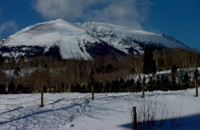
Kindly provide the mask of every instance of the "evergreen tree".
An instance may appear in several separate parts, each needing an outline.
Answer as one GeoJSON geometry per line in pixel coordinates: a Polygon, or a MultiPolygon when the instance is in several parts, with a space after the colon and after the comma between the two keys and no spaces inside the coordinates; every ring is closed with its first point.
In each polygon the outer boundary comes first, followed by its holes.
{"type": "Polygon", "coordinates": [[[104,89],[105,87],[104,92],[110,92],[111,87],[111,83],[108,81],[107,81],[105,86],[104,89]]]}
{"type": "Polygon", "coordinates": [[[153,61],[153,57],[152,48],[148,47],[146,47],[144,51],[143,66],[143,73],[145,74],[156,73],[156,64],[154,59],[153,61]]]}
{"type": "Polygon", "coordinates": [[[6,86],[2,84],[0,84],[0,94],[5,94],[6,93],[5,89],[6,91],[6,86]]]}
{"type": "Polygon", "coordinates": [[[178,90],[178,85],[176,83],[176,78],[173,74],[172,78],[171,85],[168,86],[168,89],[171,90],[178,90]]]}
{"type": "Polygon", "coordinates": [[[23,91],[23,85],[22,84],[18,84],[16,88],[16,92],[18,93],[22,93],[23,91]]]}
{"type": "Polygon", "coordinates": [[[174,64],[171,69],[172,76],[173,74],[174,76],[177,72],[177,68],[175,64],[174,64]]]}
{"type": "Polygon", "coordinates": [[[136,92],[140,92],[142,88],[140,80],[138,79],[136,83],[136,92]]]}
{"type": "Polygon", "coordinates": [[[121,77],[119,81],[119,86],[121,91],[123,91],[123,90],[125,87],[125,83],[122,77],[121,77]]]}
{"type": "Polygon", "coordinates": [[[198,79],[199,74],[198,70],[195,70],[194,75],[194,79],[198,79]]]}
{"type": "Polygon", "coordinates": [[[161,91],[161,85],[162,87],[161,82],[161,78],[157,76],[156,78],[155,85],[156,83],[155,90],[159,90],[160,89],[161,91]]]}
{"type": "Polygon", "coordinates": [[[143,78],[143,83],[147,82],[146,81],[145,75],[143,78]]]}
{"type": "Polygon", "coordinates": [[[114,70],[114,69],[113,65],[108,63],[105,68],[105,72],[108,73],[115,71],[114,70]]]}
{"type": "Polygon", "coordinates": [[[0,70],[1,68],[1,67],[4,61],[4,59],[0,53],[0,70]]]}
{"type": "Polygon", "coordinates": [[[4,60],[3,56],[0,54],[0,62],[3,62],[4,60]]]}
{"type": "Polygon", "coordinates": [[[173,85],[176,84],[176,79],[174,75],[172,77],[172,82],[171,82],[173,85]]]}
{"type": "Polygon", "coordinates": [[[187,72],[184,74],[183,82],[185,83],[189,81],[189,76],[187,72]]]}
{"type": "Polygon", "coordinates": [[[183,89],[185,89],[189,88],[190,84],[189,86],[189,76],[187,72],[184,74],[183,80],[184,86],[183,84],[183,89]]]}
{"type": "Polygon", "coordinates": [[[164,60],[162,56],[159,60],[158,58],[158,64],[157,68],[157,70],[159,66],[160,70],[162,70],[165,64],[164,65],[164,60]]]}
{"type": "Polygon", "coordinates": [[[47,87],[45,85],[43,88],[43,92],[46,93],[47,91],[47,87]]]}
{"type": "Polygon", "coordinates": [[[14,92],[15,94],[15,87],[14,78],[12,78],[11,82],[9,84],[8,88],[8,92],[13,94],[14,92]]]}

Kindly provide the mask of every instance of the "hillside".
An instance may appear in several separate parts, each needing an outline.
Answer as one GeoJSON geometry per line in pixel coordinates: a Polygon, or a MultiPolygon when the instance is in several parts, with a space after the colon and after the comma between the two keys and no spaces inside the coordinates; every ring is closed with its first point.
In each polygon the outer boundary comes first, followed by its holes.
{"type": "Polygon", "coordinates": [[[177,47],[184,48],[188,48],[187,46],[175,39],[169,36],[162,34],[157,34],[149,32],[138,30],[133,30],[118,26],[104,23],[90,22],[85,23],[81,24],[75,24],[59,19],[58,20],[41,23],[36,24],[25,28],[18,32],[12,35],[7,38],[0,41],[0,53],[5,57],[13,57],[17,58],[21,56],[33,57],[43,55],[51,56],[49,55],[55,56],[62,59],[82,59],[86,60],[91,59],[94,57],[106,55],[111,54],[116,57],[127,54],[132,53],[143,53],[144,47],[147,46],[151,46],[155,48],[160,48],[167,47],[172,48],[177,47]]]}

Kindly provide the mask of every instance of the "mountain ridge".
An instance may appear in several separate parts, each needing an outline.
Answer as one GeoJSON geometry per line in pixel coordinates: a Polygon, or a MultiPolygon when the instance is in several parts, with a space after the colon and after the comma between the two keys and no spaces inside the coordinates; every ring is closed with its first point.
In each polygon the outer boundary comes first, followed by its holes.
{"type": "Polygon", "coordinates": [[[23,56],[32,57],[42,55],[54,55],[53,53],[55,52],[56,57],[60,57],[62,59],[80,59],[89,60],[95,57],[111,54],[117,57],[123,55],[133,53],[142,54],[145,46],[151,46],[161,48],[167,47],[171,48],[178,47],[185,48],[189,48],[179,41],[170,36],[163,34],[158,34],[150,32],[139,30],[134,30],[119,26],[110,24],[96,22],[76,23],[71,23],[61,19],[56,19],[58,20],[49,21],[29,26],[17,32],[5,39],[0,40],[0,52],[3,57],[13,57],[17,58],[23,56]]]}
{"type": "Polygon", "coordinates": [[[145,45],[153,45],[157,44],[156,46],[166,47],[173,48],[175,47],[188,48],[188,47],[179,41],[170,36],[168,36],[164,34],[158,34],[146,31],[138,30],[134,30],[122,27],[109,24],[94,22],[85,22],[87,23],[79,24],[77,25],[81,26],[86,29],[91,33],[101,39],[107,42],[112,43],[113,46],[120,49],[121,50],[123,50],[123,52],[128,53],[125,48],[124,43],[122,47],[121,48],[119,44],[123,42],[128,44],[128,43],[132,45],[133,48],[138,48],[140,53],[144,53],[143,52],[145,45]],[[107,34],[106,38],[102,33],[102,31],[105,35],[105,31],[107,34]],[[113,37],[115,37],[114,41],[112,41],[113,37]]]}

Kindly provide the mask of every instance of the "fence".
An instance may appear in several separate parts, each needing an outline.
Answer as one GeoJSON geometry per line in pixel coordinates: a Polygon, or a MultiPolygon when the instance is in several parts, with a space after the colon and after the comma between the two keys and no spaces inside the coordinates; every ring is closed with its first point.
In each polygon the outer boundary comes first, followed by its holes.
{"type": "MultiPolygon", "coordinates": [[[[79,92],[82,92],[89,91],[93,94],[88,94],[85,96],[76,98],[68,99],[63,99],[55,100],[47,98],[43,96],[43,91],[41,91],[41,98],[37,97],[36,99],[29,101],[17,103],[10,104],[8,103],[0,103],[0,105],[14,106],[18,106],[31,103],[35,102],[39,100],[41,100],[41,105],[39,106],[43,107],[44,105],[43,101],[46,100],[44,101],[57,102],[67,102],[80,99],[90,97],[90,95],[93,101],[94,99],[95,86],[94,88],[93,84],[91,88],[89,88],[85,89],[79,92]]],[[[0,97],[0,99],[13,100],[18,100],[23,99],[30,98],[36,95],[39,95],[37,94],[32,94],[22,97],[10,98],[0,97]]],[[[116,97],[127,96],[132,94],[134,93],[130,93],[130,94],[121,95],[117,96],[110,96],[103,94],[99,97],[116,97]]],[[[144,97],[145,95],[145,87],[143,82],[142,87],[142,93],[141,97],[144,97]]],[[[8,110],[6,109],[1,109],[1,108],[0,106],[0,110],[8,110]]],[[[127,90],[131,89],[130,87],[125,89],[127,89],[127,90]]],[[[199,97],[198,96],[198,94],[197,96],[195,91],[195,96],[199,97]]],[[[169,93],[172,94],[178,94],[176,93],[169,93]]],[[[195,89],[196,91],[198,90],[196,89],[195,89]]],[[[178,93],[180,93],[179,91],[178,93]]],[[[12,110],[14,110],[13,108],[12,110]]]]}
{"type": "MultiPolygon", "coordinates": [[[[87,94],[86,96],[74,98],[68,99],[61,99],[55,100],[47,98],[44,98],[44,96],[42,97],[41,95],[41,98],[38,98],[39,94],[33,94],[26,96],[22,97],[10,98],[0,97],[0,99],[10,100],[15,101],[23,100],[31,97],[36,96],[36,99],[29,101],[17,103],[0,103],[0,106],[5,105],[8,106],[17,106],[13,109],[1,109],[1,106],[0,109],[0,110],[4,110],[8,111],[16,110],[18,109],[15,108],[18,108],[20,108],[18,107],[26,104],[29,104],[40,100],[44,100],[50,102],[50,103],[57,102],[67,102],[80,99],[89,97],[90,95],[91,94],[87,94]]],[[[43,107],[44,104],[39,105],[42,107],[43,107]]]]}

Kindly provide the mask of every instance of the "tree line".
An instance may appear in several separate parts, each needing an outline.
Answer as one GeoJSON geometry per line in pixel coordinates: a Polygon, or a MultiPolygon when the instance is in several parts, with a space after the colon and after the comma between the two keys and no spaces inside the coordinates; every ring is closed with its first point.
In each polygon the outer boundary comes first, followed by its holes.
{"type": "MultiPolygon", "coordinates": [[[[123,57],[116,58],[110,55],[103,57],[98,57],[93,60],[88,61],[82,60],[61,60],[54,57],[42,57],[28,58],[22,57],[16,60],[15,58],[5,59],[0,55],[0,93],[25,93],[40,92],[41,88],[48,92],[84,92],[91,91],[90,88],[93,83],[95,86],[95,92],[116,92],[135,91],[137,92],[141,90],[141,84],[143,80],[143,77],[138,79],[131,79],[127,76],[140,73],[149,73],[144,71],[145,62],[151,63],[147,65],[155,66],[150,68],[146,70],[152,70],[152,72],[169,69],[174,65],[178,68],[185,68],[194,67],[197,63],[197,67],[199,65],[200,57],[199,52],[191,50],[186,50],[179,48],[171,49],[165,48],[161,50],[152,50],[150,49],[146,56],[145,52],[143,55],[134,54],[130,54],[123,57]],[[91,74],[93,78],[93,81],[91,81],[91,74]]],[[[162,75],[165,77],[149,77],[149,81],[146,85],[146,90],[158,90],[175,89],[173,88],[179,89],[180,85],[177,79],[177,75],[171,76],[162,75]],[[173,83],[175,87],[170,88],[166,85],[172,85],[173,83]]],[[[188,83],[185,88],[192,87],[191,83],[187,80],[188,83]]]]}

